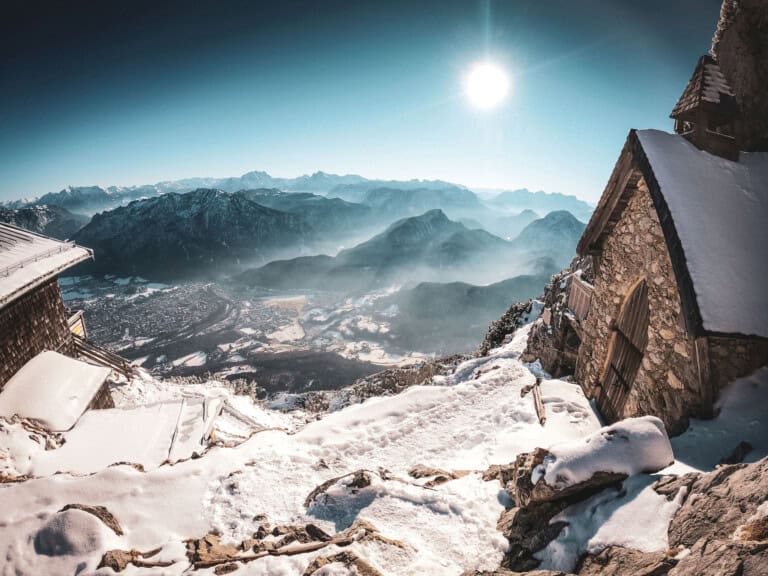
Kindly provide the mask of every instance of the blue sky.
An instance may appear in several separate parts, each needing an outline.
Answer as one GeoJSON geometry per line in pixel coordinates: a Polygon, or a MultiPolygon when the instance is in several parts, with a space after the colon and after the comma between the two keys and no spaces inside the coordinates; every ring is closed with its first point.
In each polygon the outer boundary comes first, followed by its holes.
{"type": "Polygon", "coordinates": [[[294,176],[319,170],[391,179],[438,178],[475,187],[507,189],[522,187],[574,194],[594,202],[599,197],[630,127],[671,129],[669,113],[701,54],[707,52],[719,11],[718,0],[602,0],[347,2],[322,1],[232,2],[111,3],[97,2],[21,4],[4,19],[0,57],[0,200],[39,195],[71,185],[131,185],[195,176],[231,176],[262,169],[276,176],[294,176]],[[491,58],[511,74],[512,94],[495,110],[476,110],[465,99],[461,82],[471,64],[491,58]]]}

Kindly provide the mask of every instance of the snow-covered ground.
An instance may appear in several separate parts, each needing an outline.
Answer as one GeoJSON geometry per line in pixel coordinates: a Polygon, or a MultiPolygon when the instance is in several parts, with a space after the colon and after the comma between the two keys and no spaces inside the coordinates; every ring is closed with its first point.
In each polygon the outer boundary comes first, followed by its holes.
{"type": "MultiPolygon", "coordinates": [[[[189,569],[182,541],[215,532],[228,544],[250,537],[263,522],[278,525],[313,523],[333,535],[360,519],[372,523],[385,537],[404,542],[403,548],[377,540],[358,541],[347,547],[385,574],[459,574],[468,569],[494,569],[499,565],[508,544],[495,525],[509,499],[497,481],[482,481],[481,473],[491,464],[507,464],[523,451],[572,443],[597,432],[601,424],[577,384],[549,379],[541,383],[547,421],[540,425],[531,394],[521,394],[536,378],[518,359],[528,334],[522,328],[509,344],[458,366],[454,374],[436,379],[432,386],[415,386],[395,396],[374,398],[312,420],[298,413],[286,414],[262,408],[211,383],[204,393],[225,400],[232,409],[219,427],[223,436],[242,434],[243,417],[264,429],[235,447],[213,447],[201,457],[140,472],[130,465],[111,466],[88,476],[60,474],[0,486],[0,558],[4,558],[0,574],[92,574],[106,549],[164,549],[153,560],[176,560],[170,567],[149,571],[128,567],[125,574],[180,574],[189,569]],[[372,484],[352,493],[338,483],[328,488],[327,496],[304,505],[308,496],[319,484],[359,469],[371,470],[372,484]],[[106,506],[124,528],[122,537],[75,511],[56,513],[69,503],[106,506]],[[428,489],[408,476],[408,469],[418,464],[469,473],[428,489]],[[51,554],[51,534],[66,543],[55,550],[74,553],[51,554]]],[[[647,550],[665,550],[667,522],[678,506],[650,489],[655,477],[641,474],[628,478],[622,491],[607,490],[560,513],[571,524],[540,555],[544,566],[569,568],[581,552],[617,543],[647,550]]],[[[114,391],[120,408],[178,399],[195,393],[195,385],[182,386],[145,379],[114,391]]],[[[766,404],[767,369],[746,384],[739,382],[725,395],[720,419],[707,424],[707,433],[715,437],[733,425],[730,402],[766,404]]],[[[341,551],[335,544],[321,551],[291,556],[267,556],[240,566],[238,575],[300,575],[314,557],[341,551]]],[[[758,453],[766,452],[766,424],[756,416],[750,427],[758,453]]],[[[674,442],[676,458],[689,458],[684,436],[674,442]]],[[[9,448],[6,428],[0,428],[0,463],[9,448]]],[[[703,423],[694,423],[691,433],[703,434],[703,423]]],[[[195,572],[212,575],[213,568],[195,572]]],[[[112,574],[103,568],[96,574],[112,574]]]]}

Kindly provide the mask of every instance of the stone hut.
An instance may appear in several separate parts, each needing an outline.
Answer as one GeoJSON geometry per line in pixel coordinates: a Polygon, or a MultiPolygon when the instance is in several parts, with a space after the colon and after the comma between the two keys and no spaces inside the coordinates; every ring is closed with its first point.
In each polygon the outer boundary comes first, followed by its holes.
{"type": "Polygon", "coordinates": [[[46,349],[68,355],[75,355],[74,338],[69,326],[66,309],[62,301],[57,279],[60,273],[80,262],[92,257],[92,251],[69,242],[63,242],[6,224],[0,224],[0,359],[0,391],[11,377],[33,358],[46,349]]]}
{"type": "Polygon", "coordinates": [[[689,416],[711,417],[717,392],[728,383],[768,363],[768,152],[740,152],[733,130],[738,108],[730,87],[712,57],[703,57],[674,111],[676,135],[654,130],[631,131],[606,188],[577,248],[581,257],[591,256],[594,268],[588,308],[579,315],[580,343],[575,375],[589,397],[594,398],[608,421],[644,414],[660,416],[672,433],[682,432],[689,416]]]}

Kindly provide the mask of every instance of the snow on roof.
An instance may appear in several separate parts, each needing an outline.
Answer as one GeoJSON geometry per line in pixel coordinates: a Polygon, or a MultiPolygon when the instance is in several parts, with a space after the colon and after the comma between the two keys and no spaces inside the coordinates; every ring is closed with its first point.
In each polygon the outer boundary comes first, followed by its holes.
{"type": "Polygon", "coordinates": [[[92,251],[70,242],[63,242],[19,228],[9,224],[0,223],[0,308],[4,305],[66,269],[82,261],[92,257],[92,251]]]}
{"type": "Polygon", "coordinates": [[[55,431],[65,431],[71,428],[85,411],[95,395],[110,373],[108,368],[94,366],[52,351],[44,351],[25,364],[6,384],[0,395],[0,416],[11,417],[16,414],[20,416],[38,420],[49,429],[55,431]]]}
{"type": "Polygon", "coordinates": [[[671,118],[676,118],[698,107],[704,102],[719,106],[723,111],[734,112],[737,106],[735,96],[719,66],[711,56],[706,55],[701,57],[688,84],[676,104],[671,114],[671,118]]]}
{"type": "Polygon", "coordinates": [[[668,206],[692,282],[704,331],[768,337],[768,307],[766,303],[766,288],[768,284],[768,153],[741,153],[737,163],[700,150],[681,136],[655,130],[641,130],[637,135],[662,195],[668,206]]]}

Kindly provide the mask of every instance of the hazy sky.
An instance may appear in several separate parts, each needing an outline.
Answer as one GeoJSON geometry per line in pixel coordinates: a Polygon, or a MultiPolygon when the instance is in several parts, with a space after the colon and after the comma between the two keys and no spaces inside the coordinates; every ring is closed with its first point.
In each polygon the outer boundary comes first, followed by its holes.
{"type": "Polygon", "coordinates": [[[194,176],[234,176],[257,168],[276,176],[294,176],[319,170],[381,178],[440,178],[473,187],[541,189],[574,194],[593,201],[599,197],[630,127],[671,129],[670,112],[701,54],[707,52],[719,12],[720,0],[565,0],[336,2],[320,0],[158,2],[69,0],[60,2],[28,2],[5,6],[0,31],[0,199],[37,195],[72,185],[140,184],[194,176]],[[470,107],[462,91],[462,79],[473,63],[488,57],[508,69],[513,89],[504,105],[492,111],[470,107]]]}

